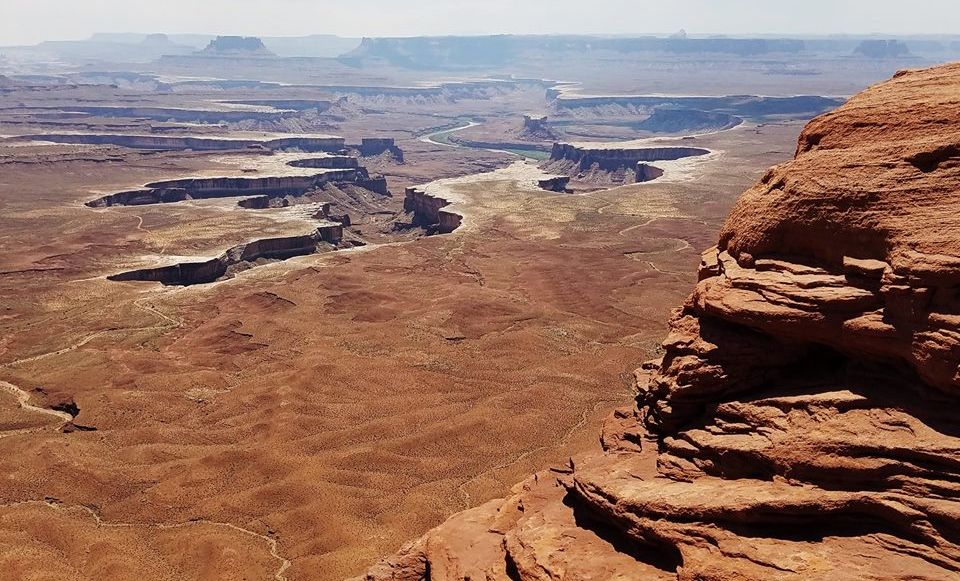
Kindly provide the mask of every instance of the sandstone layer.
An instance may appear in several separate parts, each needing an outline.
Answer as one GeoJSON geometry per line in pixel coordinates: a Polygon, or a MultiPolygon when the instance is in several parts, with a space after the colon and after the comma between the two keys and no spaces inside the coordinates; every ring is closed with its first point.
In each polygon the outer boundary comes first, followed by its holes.
{"type": "Polygon", "coordinates": [[[641,147],[619,146],[618,144],[590,147],[565,143],[554,143],[549,160],[541,164],[542,168],[551,172],[575,178],[578,183],[599,186],[610,186],[648,181],[662,177],[663,169],[646,162],[672,161],[690,157],[705,156],[711,151],[700,147],[674,146],[641,147]]]}
{"type": "Polygon", "coordinates": [[[811,122],[801,134],[794,160],[772,169],[740,198],[722,229],[717,246],[704,253],[695,291],[673,317],[661,359],[637,370],[637,406],[612,415],[601,436],[604,451],[534,477],[514,488],[514,495],[459,514],[367,572],[366,580],[523,579],[791,580],[882,579],[939,580],[960,578],[960,224],[960,64],[903,73],[854,97],[842,107],[811,122]]]}

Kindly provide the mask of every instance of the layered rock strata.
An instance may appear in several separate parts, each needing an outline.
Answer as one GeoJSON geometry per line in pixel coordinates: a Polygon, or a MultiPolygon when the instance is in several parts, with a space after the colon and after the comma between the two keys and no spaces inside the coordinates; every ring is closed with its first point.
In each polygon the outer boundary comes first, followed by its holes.
{"type": "Polygon", "coordinates": [[[144,281],[159,282],[165,285],[186,286],[213,282],[252,265],[256,261],[280,260],[317,253],[323,251],[335,250],[343,238],[343,227],[338,224],[322,225],[313,233],[307,235],[254,240],[231,248],[215,258],[197,262],[185,262],[162,267],[139,269],[106,277],[114,281],[144,281]]]}
{"type": "Polygon", "coordinates": [[[689,157],[709,154],[709,150],[692,147],[651,147],[629,148],[596,148],[584,147],[563,143],[555,143],[551,152],[551,161],[565,160],[575,163],[581,171],[589,170],[592,166],[597,165],[599,169],[610,171],[626,167],[635,167],[637,163],[673,160],[689,157]]]}
{"type": "Polygon", "coordinates": [[[670,161],[709,154],[710,150],[694,147],[673,146],[653,147],[589,147],[563,143],[555,143],[552,148],[550,159],[539,165],[542,169],[558,174],[570,176],[580,182],[592,183],[598,185],[613,185],[627,183],[638,183],[653,180],[663,175],[663,170],[649,163],[659,161],[670,161]]]}
{"type": "Polygon", "coordinates": [[[725,112],[741,117],[757,117],[769,115],[791,115],[820,113],[842,104],[842,99],[819,96],[807,95],[780,97],[741,95],[733,96],[691,96],[685,97],[646,95],[630,96],[590,96],[564,95],[558,92],[548,93],[548,98],[556,98],[553,107],[561,114],[579,110],[619,108],[624,112],[647,114],[660,108],[687,109],[694,109],[706,112],[725,112]]]}
{"type": "Polygon", "coordinates": [[[545,190],[561,193],[569,193],[568,185],[571,178],[568,176],[553,176],[548,178],[538,180],[538,187],[545,190]]]}
{"type": "Polygon", "coordinates": [[[86,202],[87,207],[99,207],[143,205],[180,202],[184,200],[250,196],[273,198],[303,195],[310,191],[328,184],[352,184],[384,196],[390,196],[386,180],[382,175],[371,176],[365,168],[347,160],[353,158],[333,158],[297,160],[288,164],[297,167],[325,169],[313,175],[268,176],[260,177],[224,177],[190,178],[153,182],[140,189],[114,193],[86,202]]]}
{"type": "Polygon", "coordinates": [[[388,154],[398,162],[403,162],[403,152],[396,144],[394,138],[362,138],[360,143],[357,149],[360,155],[366,157],[388,154]]]}
{"type": "Polygon", "coordinates": [[[463,216],[443,209],[451,203],[445,199],[432,195],[417,187],[408,187],[405,192],[404,205],[404,211],[412,215],[412,224],[436,233],[443,234],[452,232],[461,225],[463,216]]]}
{"type": "Polygon", "coordinates": [[[260,38],[254,37],[228,36],[220,36],[210,41],[208,45],[201,51],[195,54],[206,56],[210,56],[219,57],[223,56],[264,57],[275,57],[276,55],[267,49],[260,38]]]}
{"type": "Polygon", "coordinates": [[[547,122],[548,120],[547,116],[523,115],[522,119],[523,121],[520,136],[525,139],[538,140],[556,140],[557,136],[550,128],[547,122]]]}
{"type": "Polygon", "coordinates": [[[960,64],[904,73],[857,96],[837,110],[813,120],[802,132],[794,160],[772,169],[739,199],[722,229],[717,246],[704,254],[695,291],[672,318],[661,359],[637,370],[637,407],[614,413],[600,435],[604,450],[518,484],[510,498],[491,502],[457,515],[370,570],[365,580],[486,580],[627,579],[720,581],[737,580],[960,580],[960,98],[960,64]]]}
{"type": "Polygon", "coordinates": [[[273,150],[297,149],[306,152],[337,152],[345,148],[345,139],[340,137],[315,137],[311,136],[289,137],[262,140],[254,139],[182,136],[138,135],[82,133],[63,133],[61,134],[39,134],[18,136],[10,139],[14,141],[44,141],[67,144],[112,145],[136,149],[163,150],[221,151],[254,148],[273,150]]]}

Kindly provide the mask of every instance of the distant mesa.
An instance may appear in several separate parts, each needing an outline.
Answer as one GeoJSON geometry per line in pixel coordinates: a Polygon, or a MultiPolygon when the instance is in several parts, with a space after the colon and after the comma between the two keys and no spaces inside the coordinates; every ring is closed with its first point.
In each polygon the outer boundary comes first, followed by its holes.
{"type": "Polygon", "coordinates": [[[149,34],[142,40],[140,44],[146,47],[157,48],[166,48],[168,47],[183,48],[183,45],[180,45],[172,41],[167,34],[158,33],[156,34],[149,34]]]}
{"type": "Polygon", "coordinates": [[[576,54],[580,56],[598,51],[613,51],[624,54],[649,53],[689,54],[694,53],[714,53],[738,55],[742,57],[772,54],[795,54],[804,51],[805,43],[800,39],[712,38],[657,37],[617,38],[603,38],[580,36],[543,36],[495,35],[484,36],[386,38],[364,38],[356,49],[341,55],[341,60],[355,66],[370,63],[388,63],[394,66],[417,69],[498,66],[520,61],[527,57],[546,53],[562,59],[565,55],[576,54]]]}
{"type": "Polygon", "coordinates": [[[201,51],[198,54],[202,56],[211,56],[276,57],[274,53],[267,49],[260,38],[256,37],[226,36],[219,36],[213,40],[201,51]]]}
{"type": "Polygon", "coordinates": [[[912,56],[906,44],[898,40],[863,40],[855,50],[855,54],[871,58],[880,59],[903,58],[912,56]]]}

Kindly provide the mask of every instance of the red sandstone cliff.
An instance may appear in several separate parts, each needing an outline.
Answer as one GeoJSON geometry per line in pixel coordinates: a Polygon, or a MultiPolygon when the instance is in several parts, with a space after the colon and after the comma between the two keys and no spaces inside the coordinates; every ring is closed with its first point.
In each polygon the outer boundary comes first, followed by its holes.
{"type": "Polygon", "coordinates": [[[773,169],[738,201],[721,233],[717,247],[705,252],[698,286],[672,319],[663,359],[638,371],[638,407],[613,415],[603,430],[604,453],[571,462],[570,469],[541,473],[514,488],[514,495],[459,514],[367,572],[367,580],[549,580],[612,579],[715,580],[960,579],[960,64],[902,74],[859,95],[834,112],[813,120],[801,134],[795,159],[773,169]]]}

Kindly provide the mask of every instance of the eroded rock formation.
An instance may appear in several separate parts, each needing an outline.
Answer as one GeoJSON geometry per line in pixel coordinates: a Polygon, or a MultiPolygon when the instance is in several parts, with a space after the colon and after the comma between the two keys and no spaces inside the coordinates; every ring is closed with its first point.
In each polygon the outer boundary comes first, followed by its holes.
{"type": "Polygon", "coordinates": [[[542,116],[524,115],[522,127],[519,136],[525,139],[534,140],[556,140],[557,136],[549,127],[547,123],[547,116],[542,116]]]}
{"type": "Polygon", "coordinates": [[[357,148],[360,155],[366,157],[387,154],[391,156],[398,162],[403,162],[403,152],[396,144],[394,138],[362,138],[360,144],[357,148]]]}
{"type": "Polygon", "coordinates": [[[703,111],[695,109],[672,107],[657,107],[650,116],[636,125],[638,129],[655,133],[690,133],[710,131],[719,131],[735,127],[743,122],[742,118],[727,113],[712,111],[703,111]]]}
{"type": "Polygon", "coordinates": [[[719,112],[728,113],[738,117],[753,117],[767,115],[781,115],[814,114],[823,112],[841,104],[842,99],[811,95],[780,97],[750,95],[669,97],[651,95],[629,96],[588,96],[564,95],[555,92],[547,95],[557,98],[552,106],[562,116],[577,112],[583,113],[591,109],[603,111],[607,115],[618,112],[649,115],[662,109],[697,110],[704,112],[719,112]]]}
{"type": "Polygon", "coordinates": [[[139,269],[106,277],[115,281],[150,281],[170,285],[186,286],[213,282],[250,267],[257,261],[281,260],[328,250],[335,250],[343,237],[342,225],[329,224],[318,227],[315,233],[299,236],[259,239],[233,247],[215,258],[197,262],[184,262],[162,267],[139,269]]]}
{"type": "Polygon", "coordinates": [[[567,176],[555,176],[538,180],[538,185],[541,189],[561,193],[569,193],[568,186],[571,177],[567,176]]]}
{"type": "Polygon", "coordinates": [[[315,174],[253,177],[209,177],[168,180],[150,183],[141,189],[125,191],[111,194],[86,202],[87,207],[100,207],[142,205],[179,202],[184,200],[252,196],[262,199],[239,204],[249,208],[267,207],[271,199],[289,196],[298,197],[329,184],[352,184],[384,196],[390,195],[385,177],[378,175],[371,176],[365,167],[359,165],[355,158],[344,156],[332,156],[323,158],[306,158],[287,162],[288,166],[324,170],[315,174]]]}
{"type": "Polygon", "coordinates": [[[577,182],[598,185],[612,185],[650,181],[663,175],[663,170],[647,162],[668,161],[710,154],[709,150],[701,148],[677,146],[649,147],[587,147],[564,143],[554,143],[550,158],[539,166],[549,172],[565,175],[575,178],[577,182]]]}
{"type": "Polygon", "coordinates": [[[462,221],[461,215],[441,209],[451,204],[447,200],[430,194],[417,187],[408,187],[405,192],[404,207],[405,211],[412,214],[412,224],[440,234],[450,233],[460,226],[462,221]]]}
{"type": "Polygon", "coordinates": [[[642,162],[638,162],[635,171],[634,180],[636,183],[640,183],[653,180],[659,178],[664,174],[664,170],[655,166],[642,162]]]}
{"type": "Polygon", "coordinates": [[[662,358],[639,369],[637,406],[612,415],[601,436],[604,451],[520,483],[511,495],[457,515],[366,573],[367,580],[532,579],[779,580],[946,580],[960,577],[960,210],[960,64],[902,74],[851,99],[846,105],[809,123],[801,135],[794,160],[774,168],[740,198],[723,227],[717,246],[704,253],[696,289],[671,320],[662,358]]]}
{"type": "Polygon", "coordinates": [[[709,150],[701,148],[687,147],[594,148],[582,147],[570,144],[558,143],[553,146],[551,157],[552,161],[564,160],[576,163],[579,169],[587,170],[595,164],[601,169],[609,171],[625,167],[634,167],[639,162],[649,162],[682,159],[681,158],[708,154],[709,150]]]}

